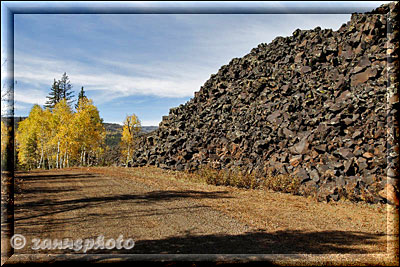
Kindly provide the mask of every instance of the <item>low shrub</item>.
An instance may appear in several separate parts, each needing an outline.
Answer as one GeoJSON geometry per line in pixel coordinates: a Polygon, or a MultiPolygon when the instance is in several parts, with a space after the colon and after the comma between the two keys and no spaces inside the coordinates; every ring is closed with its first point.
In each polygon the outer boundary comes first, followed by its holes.
{"type": "Polygon", "coordinates": [[[254,172],[248,172],[244,171],[239,168],[236,168],[228,170],[220,170],[214,169],[208,166],[204,167],[195,172],[196,180],[204,182],[211,185],[217,185],[232,186],[240,188],[255,189],[259,189],[263,188],[281,192],[295,194],[299,194],[300,185],[300,181],[298,178],[288,175],[272,175],[270,172],[263,180],[258,173],[254,172]]]}
{"type": "Polygon", "coordinates": [[[228,170],[217,170],[207,166],[200,169],[196,172],[197,180],[202,181],[208,184],[214,185],[235,186],[233,187],[246,188],[251,189],[260,188],[260,184],[259,180],[254,172],[248,173],[244,171],[239,168],[228,170]]]}
{"type": "Polygon", "coordinates": [[[269,189],[286,193],[296,194],[294,195],[300,194],[300,187],[301,183],[299,179],[295,177],[288,175],[281,174],[275,175],[268,174],[265,180],[263,185],[265,189],[269,189]]]}

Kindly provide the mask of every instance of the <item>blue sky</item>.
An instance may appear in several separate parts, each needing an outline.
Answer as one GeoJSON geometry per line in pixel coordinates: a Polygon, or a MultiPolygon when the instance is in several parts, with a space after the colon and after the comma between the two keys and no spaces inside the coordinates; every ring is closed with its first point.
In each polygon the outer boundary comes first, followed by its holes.
{"type": "MultiPolygon", "coordinates": [[[[60,79],[64,71],[68,74],[76,96],[83,85],[87,96],[93,100],[105,122],[121,123],[126,115],[135,113],[144,125],[158,125],[163,115],[168,115],[169,109],[187,102],[212,74],[216,73],[221,66],[229,63],[232,58],[244,56],[260,43],[268,43],[278,36],[290,36],[295,29],[312,29],[318,26],[335,30],[350,19],[350,14],[153,14],[15,14],[14,19],[14,77],[16,81],[14,92],[15,116],[27,116],[33,104],[44,104],[54,78],[60,79]]],[[[377,7],[384,2],[368,3],[371,8],[377,7]]]]}

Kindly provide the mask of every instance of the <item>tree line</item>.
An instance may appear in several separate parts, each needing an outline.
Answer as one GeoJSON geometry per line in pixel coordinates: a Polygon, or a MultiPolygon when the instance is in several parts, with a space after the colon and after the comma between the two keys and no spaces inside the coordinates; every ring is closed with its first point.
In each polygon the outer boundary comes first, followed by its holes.
{"type": "MultiPolygon", "coordinates": [[[[27,118],[19,123],[16,135],[17,158],[19,166],[25,169],[42,168],[50,169],[77,166],[107,165],[106,159],[111,150],[105,143],[106,132],[98,110],[91,99],[87,98],[83,86],[80,91],[74,109],[72,106],[74,102],[73,97],[72,86],[66,73],[64,73],[59,81],[54,80],[45,104],[43,108],[37,104],[33,106],[27,118]]],[[[113,162],[123,162],[127,165],[135,148],[137,138],[141,128],[139,118],[134,114],[126,117],[122,132],[122,136],[117,155],[113,154],[113,162]]],[[[2,137],[3,135],[3,123],[2,125],[2,137]]]]}

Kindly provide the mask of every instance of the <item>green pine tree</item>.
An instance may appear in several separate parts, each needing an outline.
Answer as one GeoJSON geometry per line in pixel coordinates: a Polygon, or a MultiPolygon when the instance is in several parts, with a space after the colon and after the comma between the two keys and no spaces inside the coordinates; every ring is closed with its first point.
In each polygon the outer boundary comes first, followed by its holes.
{"type": "Polygon", "coordinates": [[[57,103],[61,100],[61,93],[58,82],[54,79],[54,80],[53,84],[50,90],[49,96],[45,97],[48,98],[48,99],[43,107],[53,109],[57,103]]]}
{"type": "Polygon", "coordinates": [[[61,99],[65,99],[69,105],[74,101],[72,100],[73,96],[72,86],[70,83],[69,78],[66,73],[65,71],[64,74],[62,76],[61,80],[58,80],[58,83],[60,91],[61,99]]]}
{"type": "Polygon", "coordinates": [[[79,107],[80,103],[83,98],[87,99],[86,95],[85,94],[84,88],[82,85],[80,93],[78,95],[78,100],[76,105],[75,106],[76,109],[79,107]]]}

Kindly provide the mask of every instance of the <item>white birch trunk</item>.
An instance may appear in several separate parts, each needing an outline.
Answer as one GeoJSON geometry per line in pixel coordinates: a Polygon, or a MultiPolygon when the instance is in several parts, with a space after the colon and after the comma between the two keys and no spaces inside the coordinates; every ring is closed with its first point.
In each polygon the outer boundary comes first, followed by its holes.
{"type": "Polygon", "coordinates": [[[125,165],[126,169],[128,166],[130,154],[130,148],[128,145],[128,151],[127,155],[126,166],[125,165]]]}
{"type": "Polygon", "coordinates": [[[60,150],[59,145],[60,147],[60,142],[59,140],[57,144],[57,148],[56,163],[56,168],[59,168],[59,164],[60,150]]]}
{"type": "Polygon", "coordinates": [[[66,166],[67,155],[67,151],[65,151],[63,159],[63,168],[67,167],[66,166]]]}
{"type": "Polygon", "coordinates": [[[43,159],[44,151],[42,146],[41,155],[41,157],[39,161],[38,168],[41,168],[43,159]]]}

